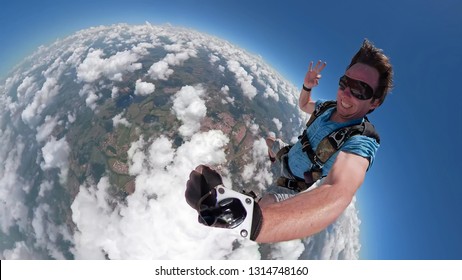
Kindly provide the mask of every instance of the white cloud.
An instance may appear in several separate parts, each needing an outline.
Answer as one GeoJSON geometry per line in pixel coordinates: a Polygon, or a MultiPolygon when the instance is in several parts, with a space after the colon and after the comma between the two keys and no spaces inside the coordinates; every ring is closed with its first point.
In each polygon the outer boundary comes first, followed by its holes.
{"type": "Polygon", "coordinates": [[[164,48],[166,51],[173,52],[181,52],[183,49],[182,43],[180,42],[178,43],[167,45],[165,45],[164,48]]]}
{"type": "Polygon", "coordinates": [[[136,81],[135,90],[135,95],[145,96],[150,94],[154,92],[155,90],[155,85],[151,83],[141,81],[141,79],[139,79],[136,81]]]}
{"type": "Polygon", "coordinates": [[[229,93],[229,87],[226,85],[225,85],[219,90],[226,95],[230,94],[229,93]]]}
{"type": "Polygon", "coordinates": [[[68,157],[70,150],[70,148],[65,138],[61,138],[61,139],[57,141],[55,137],[51,137],[51,140],[46,143],[42,150],[43,161],[40,166],[44,171],[55,168],[60,168],[59,176],[61,184],[66,183],[69,166],[68,165],[68,157]]]}
{"type": "Polygon", "coordinates": [[[234,60],[230,60],[227,62],[228,70],[234,73],[237,81],[239,85],[240,85],[244,95],[250,99],[253,99],[257,94],[257,89],[252,85],[253,77],[242,67],[241,66],[239,62],[234,60]]]}
{"type": "Polygon", "coordinates": [[[219,61],[220,59],[217,55],[211,54],[209,54],[209,60],[212,65],[219,61]]]}
{"type": "Polygon", "coordinates": [[[84,96],[86,96],[85,102],[87,106],[91,108],[93,110],[95,110],[97,106],[96,102],[99,100],[99,96],[96,94],[96,90],[94,86],[90,84],[84,84],[80,91],[79,90],[79,95],[83,97],[84,96]]]}
{"type": "Polygon", "coordinates": [[[182,124],[179,129],[180,134],[186,137],[189,137],[199,130],[200,126],[200,122],[206,115],[207,109],[205,105],[205,101],[201,98],[205,95],[205,89],[200,85],[196,85],[195,87],[189,86],[185,86],[181,88],[181,90],[176,93],[173,99],[173,105],[172,109],[176,115],[178,119],[182,121],[182,124]]]}
{"type": "Polygon", "coordinates": [[[155,63],[150,67],[148,73],[153,79],[158,80],[156,79],[163,80],[167,80],[171,74],[173,74],[174,70],[170,69],[168,63],[164,61],[160,61],[155,63]]]}
{"type": "Polygon", "coordinates": [[[272,259],[287,260],[295,260],[299,258],[304,251],[305,249],[303,242],[300,240],[292,240],[290,241],[283,242],[272,244],[271,247],[271,255],[272,259]]]}
{"type": "Polygon", "coordinates": [[[275,118],[272,119],[272,120],[274,124],[275,124],[278,131],[280,131],[282,127],[282,123],[279,119],[275,118]]]}
{"type": "Polygon", "coordinates": [[[46,203],[41,203],[38,207],[34,209],[34,213],[33,218],[31,223],[34,234],[36,241],[35,245],[45,249],[50,256],[55,259],[64,259],[65,257],[56,244],[58,236],[63,237],[68,242],[70,236],[66,225],[57,225],[51,221],[53,221],[53,211],[50,206],[46,203]]]}
{"type": "Polygon", "coordinates": [[[115,99],[116,98],[118,97],[119,93],[119,88],[114,86],[113,88],[112,86],[111,94],[111,98],[115,99]]]}
{"type": "Polygon", "coordinates": [[[222,100],[222,102],[223,104],[230,103],[233,105],[234,105],[235,98],[230,96],[229,95],[229,87],[226,85],[225,85],[219,90],[225,95],[225,99],[222,100]]]}
{"type": "Polygon", "coordinates": [[[19,241],[21,242],[15,242],[14,246],[11,250],[6,250],[3,252],[3,256],[0,254],[1,259],[6,260],[29,260],[38,259],[38,258],[33,250],[29,248],[24,241],[19,241]]]}
{"type": "Polygon", "coordinates": [[[157,44],[151,43],[142,42],[132,48],[132,52],[138,55],[139,56],[145,56],[149,54],[149,53],[148,49],[155,48],[157,44]]]}
{"type": "Polygon", "coordinates": [[[94,91],[90,91],[89,90],[88,95],[85,101],[87,106],[94,110],[95,110],[97,105],[96,103],[99,99],[100,98],[94,91]]]}
{"type": "Polygon", "coordinates": [[[174,54],[169,53],[164,59],[168,64],[173,66],[177,65],[181,65],[187,60],[191,57],[196,57],[197,55],[196,51],[194,50],[187,50],[182,52],[174,54]]]}
{"type": "Polygon", "coordinates": [[[129,121],[125,118],[124,118],[121,116],[125,113],[123,112],[119,114],[112,118],[113,123],[114,127],[116,127],[120,124],[126,126],[126,127],[130,127],[131,125],[129,121]]]}
{"type": "Polygon", "coordinates": [[[71,123],[71,124],[75,122],[76,118],[76,116],[70,112],[67,114],[67,116],[68,122],[71,123]]]}
{"type": "Polygon", "coordinates": [[[250,121],[250,122],[248,121],[247,120],[246,125],[254,136],[257,136],[260,130],[260,128],[258,124],[256,124],[254,120],[250,121]]]}
{"type": "Polygon", "coordinates": [[[275,101],[279,101],[279,96],[271,87],[267,87],[263,95],[265,98],[269,98],[269,97],[274,99],[275,101]]]}
{"type": "Polygon", "coordinates": [[[153,168],[157,168],[160,169],[171,164],[174,158],[174,152],[172,148],[172,141],[163,136],[154,141],[148,150],[149,154],[149,161],[153,168]]]}
{"type": "Polygon", "coordinates": [[[169,76],[173,74],[174,70],[169,68],[173,66],[181,65],[187,60],[191,57],[197,57],[197,52],[193,49],[184,49],[178,44],[167,46],[163,47],[168,51],[176,51],[179,53],[169,53],[161,60],[153,64],[148,71],[148,75],[152,78],[156,80],[168,80],[169,76]]]}
{"type": "Polygon", "coordinates": [[[38,115],[40,115],[43,110],[51,101],[53,97],[59,93],[60,86],[58,83],[57,78],[53,77],[47,78],[42,87],[34,96],[32,103],[28,104],[22,113],[22,118],[25,123],[32,125],[38,119],[38,115]]]}
{"type": "Polygon", "coordinates": [[[129,174],[132,175],[137,175],[141,173],[144,167],[143,166],[146,157],[144,151],[142,150],[143,146],[144,148],[145,142],[142,136],[140,136],[139,140],[135,142],[132,143],[128,151],[127,152],[128,155],[131,160],[131,164],[129,166],[129,174]]]}
{"type": "Polygon", "coordinates": [[[0,129],[0,144],[0,159],[2,163],[0,166],[0,225],[2,232],[7,233],[12,225],[17,225],[22,230],[26,229],[28,222],[28,209],[24,202],[27,188],[26,182],[20,178],[18,172],[25,146],[21,138],[22,137],[14,137],[17,139],[12,140],[13,133],[7,128],[6,130],[2,131],[0,129]]]}
{"type": "Polygon", "coordinates": [[[271,163],[268,158],[267,147],[265,139],[261,138],[254,141],[252,148],[252,161],[245,165],[243,170],[242,177],[245,182],[252,182],[257,187],[261,190],[266,189],[273,181],[273,175],[271,172],[271,163]]]}
{"type": "Polygon", "coordinates": [[[136,63],[139,58],[136,53],[129,51],[118,52],[114,55],[107,58],[102,58],[104,54],[103,50],[97,49],[90,51],[85,59],[77,68],[77,76],[79,80],[88,83],[94,82],[100,78],[105,77],[112,80],[120,81],[123,73],[126,72],[133,72],[142,68],[141,63],[136,63]]]}
{"type": "Polygon", "coordinates": [[[36,140],[39,142],[45,141],[51,134],[53,130],[56,126],[58,123],[57,117],[47,116],[46,116],[43,124],[37,128],[36,140]]]}
{"type": "Polygon", "coordinates": [[[53,182],[47,181],[41,182],[38,196],[40,198],[43,198],[46,194],[48,192],[52,190],[53,188],[53,182]]]}
{"type": "Polygon", "coordinates": [[[23,96],[28,96],[34,92],[38,90],[37,86],[35,82],[35,77],[31,77],[27,76],[18,87],[17,89],[18,97],[20,98],[23,96]]]}

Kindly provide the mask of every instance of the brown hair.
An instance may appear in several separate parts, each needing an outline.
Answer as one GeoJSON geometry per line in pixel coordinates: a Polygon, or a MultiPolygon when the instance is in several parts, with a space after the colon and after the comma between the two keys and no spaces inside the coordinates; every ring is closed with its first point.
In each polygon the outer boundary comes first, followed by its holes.
{"type": "Polygon", "coordinates": [[[393,87],[393,71],[392,66],[388,57],[384,54],[382,49],[376,48],[369,40],[365,39],[360,49],[351,60],[350,64],[347,69],[353,65],[357,63],[362,63],[370,66],[376,69],[379,73],[379,78],[378,87],[374,91],[374,95],[372,101],[379,100],[379,106],[383,103],[387,95],[393,87]]]}

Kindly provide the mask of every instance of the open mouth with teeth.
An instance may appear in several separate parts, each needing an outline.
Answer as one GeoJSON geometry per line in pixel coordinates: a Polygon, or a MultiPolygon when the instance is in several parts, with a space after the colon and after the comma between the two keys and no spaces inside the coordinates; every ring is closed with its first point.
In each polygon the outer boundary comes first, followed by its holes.
{"type": "Polygon", "coordinates": [[[342,102],[340,102],[343,108],[344,107],[346,109],[348,109],[352,107],[353,105],[347,103],[342,100],[340,101],[342,102]]]}

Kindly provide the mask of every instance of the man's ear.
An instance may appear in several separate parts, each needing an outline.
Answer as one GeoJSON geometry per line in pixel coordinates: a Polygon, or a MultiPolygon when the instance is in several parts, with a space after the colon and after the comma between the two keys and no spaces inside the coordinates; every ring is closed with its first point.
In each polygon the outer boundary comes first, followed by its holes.
{"type": "Polygon", "coordinates": [[[370,107],[371,111],[373,109],[375,109],[380,106],[380,100],[378,99],[374,99],[376,100],[371,101],[371,109],[370,107]]]}

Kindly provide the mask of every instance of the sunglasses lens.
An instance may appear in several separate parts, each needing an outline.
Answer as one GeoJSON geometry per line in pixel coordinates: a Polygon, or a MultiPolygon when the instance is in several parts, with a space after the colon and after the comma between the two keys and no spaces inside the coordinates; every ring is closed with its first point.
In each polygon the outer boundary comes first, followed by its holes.
{"type": "Polygon", "coordinates": [[[351,92],[353,96],[354,96],[358,99],[360,100],[364,100],[368,99],[366,95],[365,97],[364,90],[365,89],[359,88],[351,88],[351,92]]]}
{"type": "Polygon", "coordinates": [[[348,85],[347,84],[346,76],[342,76],[339,81],[339,85],[340,89],[344,90],[348,85]]]}
{"type": "Polygon", "coordinates": [[[340,78],[339,83],[339,88],[343,90],[347,87],[351,88],[350,89],[351,94],[355,97],[360,100],[366,100],[372,98],[373,94],[373,91],[371,87],[367,84],[361,81],[350,78],[345,75],[340,78]]]}

